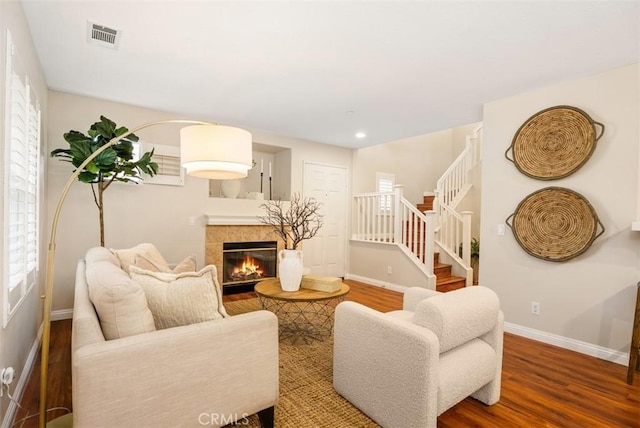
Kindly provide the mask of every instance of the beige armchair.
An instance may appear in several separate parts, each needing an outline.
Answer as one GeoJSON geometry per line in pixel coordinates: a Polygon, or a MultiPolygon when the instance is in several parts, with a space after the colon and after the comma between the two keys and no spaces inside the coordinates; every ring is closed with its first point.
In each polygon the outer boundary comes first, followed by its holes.
{"type": "Polygon", "coordinates": [[[474,286],[446,293],[440,293],[420,288],[411,288],[404,295],[403,310],[386,313],[382,313],[354,302],[343,302],[336,307],[334,334],[334,389],[384,428],[437,427],[437,416],[469,396],[489,405],[496,403],[500,396],[503,345],[503,317],[496,294],[486,287],[474,286]]]}

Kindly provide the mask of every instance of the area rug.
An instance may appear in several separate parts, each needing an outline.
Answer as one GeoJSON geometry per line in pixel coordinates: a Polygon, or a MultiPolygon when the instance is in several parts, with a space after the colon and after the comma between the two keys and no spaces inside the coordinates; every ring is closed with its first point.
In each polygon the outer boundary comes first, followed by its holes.
{"type": "MultiPolygon", "coordinates": [[[[332,368],[333,342],[332,337],[321,342],[317,341],[307,344],[302,341],[293,344],[288,340],[281,341],[279,345],[280,357],[280,394],[275,413],[275,427],[282,428],[362,427],[378,427],[378,425],[334,391],[332,384],[332,368]]],[[[258,298],[224,303],[225,308],[231,316],[260,309],[258,298]]],[[[238,425],[252,427],[260,427],[257,416],[253,415],[246,421],[240,421],[238,425]]]]}

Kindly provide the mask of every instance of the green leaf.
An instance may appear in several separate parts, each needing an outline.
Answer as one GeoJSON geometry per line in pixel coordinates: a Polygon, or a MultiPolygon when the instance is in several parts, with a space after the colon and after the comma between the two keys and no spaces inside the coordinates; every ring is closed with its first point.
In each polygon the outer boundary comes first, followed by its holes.
{"type": "Polygon", "coordinates": [[[83,134],[77,131],[71,130],[63,135],[64,139],[71,144],[78,142],[90,142],[91,140],[92,139],[83,134]]]}
{"type": "Polygon", "coordinates": [[[86,183],[92,183],[97,181],[98,175],[87,171],[84,171],[80,173],[78,177],[79,181],[86,183]]]}
{"type": "Polygon", "coordinates": [[[116,136],[115,132],[116,124],[112,121],[104,116],[100,116],[100,121],[93,124],[91,128],[97,130],[101,136],[108,140],[109,140],[116,136]]]}
{"type": "Polygon", "coordinates": [[[50,154],[51,157],[71,157],[70,150],[68,149],[63,149],[59,148],[52,151],[50,154]]]}
{"type": "Polygon", "coordinates": [[[133,157],[133,145],[130,141],[124,140],[119,143],[111,147],[116,151],[118,156],[124,160],[131,160],[133,157]]]}
{"type": "Polygon", "coordinates": [[[93,162],[89,162],[85,167],[85,170],[91,173],[96,174],[100,171],[99,167],[92,161],[93,162]]]}
{"type": "Polygon", "coordinates": [[[70,155],[73,157],[74,161],[80,160],[80,163],[78,165],[88,157],[92,152],[90,144],[88,140],[78,140],[70,143],[70,155]]]}
{"type": "Polygon", "coordinates": [[[118,157],[116,151],[110,147],[98,155],[94,160],[94,161],[101,169],[112,170],[114,165],[115,165],[118,157]]]}

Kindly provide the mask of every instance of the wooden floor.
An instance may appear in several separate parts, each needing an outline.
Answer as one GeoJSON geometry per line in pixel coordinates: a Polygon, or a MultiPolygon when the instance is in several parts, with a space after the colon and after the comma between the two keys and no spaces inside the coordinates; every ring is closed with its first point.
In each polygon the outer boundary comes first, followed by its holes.
{"type": "MultiPolygon", "coordinates": [[[[626,367],[506,333],[504,343],[502,390],[500,402],[493,406],[488,407],[470,398],[453,407],[438,418],[438,427],[574,427],[578,428],[597,427],[640,427],[640,372],[631,386],[626,383],[626,367]]],[[[71,320],[53,322],[48,407],[64,406],[71,408],[70,336],[71,320]]],[[[381,311],[400,309],[402,305],[402,294],[348,280],[351,290],[347,300],[357,301],[381,311]]],[[[38,404],[39,364],[35,365],[22,399],[22,406],[35,414],[38,404]]],[[[226,301],[255,297],[252,292],[223,297],[226,301]]],[[[37,427],[37,417],[27,421],[25,427],[37,427]]],[[[24,416],[24,412],[20,411],[18,419],[24,416]]]]}

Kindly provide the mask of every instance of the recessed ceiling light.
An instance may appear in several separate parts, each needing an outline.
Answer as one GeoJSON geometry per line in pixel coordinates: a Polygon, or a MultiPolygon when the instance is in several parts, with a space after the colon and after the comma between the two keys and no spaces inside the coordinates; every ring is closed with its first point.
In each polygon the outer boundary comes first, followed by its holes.
{"type": "Polygon", "coordinates": [[[357,132],[355,135],[356,138],[361,139],[365,138],[366,137],[366,133],[362,132],[357,132]]]}

